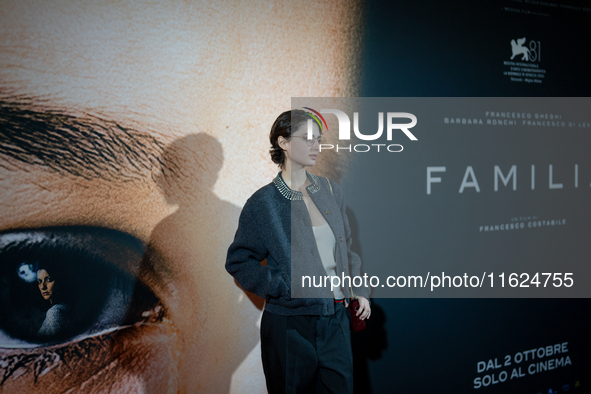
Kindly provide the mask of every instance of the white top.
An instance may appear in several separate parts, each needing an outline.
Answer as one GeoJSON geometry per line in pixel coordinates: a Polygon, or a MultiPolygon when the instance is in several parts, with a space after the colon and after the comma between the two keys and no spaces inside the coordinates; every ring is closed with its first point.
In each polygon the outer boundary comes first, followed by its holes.
{"type": "MultiPolygon", "coordinates": [[[[335,259],[336,245],[336,239],[328,223],[326,223],[320,226],[314,226],[312,227],[316,241],[317,247],[324,267],[328,276],[336,276],[336,263],[335,259]]],[[[342,299],[346,297],[340,288],[334,288],[333,292],[335,299],[342,299]]]]}
{"type": "Polygon", "coordinates": [[[51,308],[47,310],[45,319],[43,322],[41,327],[38,332],[38,335],[45,336],[60,334],[64,329],[68,328],[67,317],[68,307],[63,304],[54,304],[51,308]]]}

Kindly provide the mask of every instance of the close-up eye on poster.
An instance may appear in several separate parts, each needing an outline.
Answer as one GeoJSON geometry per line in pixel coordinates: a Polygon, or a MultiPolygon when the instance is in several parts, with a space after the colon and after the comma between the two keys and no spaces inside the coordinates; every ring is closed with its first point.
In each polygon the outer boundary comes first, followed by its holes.
{"type": "Polygon", "coordinates": [[[0,393],[270,393],[351,393],[585,394],[591,392],[591,342],[588,325],[591,291],[591,154],[590,4],[579,0],[414,1],[158,0],[148,2],[132,0],[3,0],[0,15],[0,393]]]}

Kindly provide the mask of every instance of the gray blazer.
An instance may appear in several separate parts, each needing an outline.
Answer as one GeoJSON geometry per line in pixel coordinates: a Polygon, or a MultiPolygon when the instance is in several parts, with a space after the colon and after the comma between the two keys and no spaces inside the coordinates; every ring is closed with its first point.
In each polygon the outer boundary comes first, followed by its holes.
{"type": "MultiPolygon", "coordinates": [[[[283,315],[329,315],[334,313],[333,295],[329,283],[327,287],[308,287],[308,280],[302,287],[302,277],[308,276],[316,279],[316,284],[327,275],[322,263],[317,247],[310,220],[301,192],[291,190],[284,182],[280,172],[272,182],[260,189],[251,196],[243,208],[235,238],[228,251],[226,269],[244,289],[266,299],[265,309],[272,313],[283,315]]],[[[306,189],[312,200],[331,228],[335,236],[337,243],[335,259],[337,276],[353,277],[362,275],[360,257],[351,250],[351,233],[346,213],[346,206],[341,187],[334,181],[307,173],[312,184],[306,189]]],[[[370,288],[362,286],[353,288],[354,294],[369,298],[370,288]]],[[[351,297],[348,280],[342,289],[347,297],[351,297]]]]}

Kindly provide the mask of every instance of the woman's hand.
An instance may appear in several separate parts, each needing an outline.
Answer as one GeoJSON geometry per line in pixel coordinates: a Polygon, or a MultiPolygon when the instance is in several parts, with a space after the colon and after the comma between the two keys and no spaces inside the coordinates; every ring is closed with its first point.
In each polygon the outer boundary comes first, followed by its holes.
{"type": "Polygon", "coordinates": [[[357,311],[356,315],[359,316],[361,320],[364,320],[370,317],[371,313],[371,310],[369,301],[365,298],[365,297],[359,296],[354,297],[358,300],[360,305],[357,311]]]}

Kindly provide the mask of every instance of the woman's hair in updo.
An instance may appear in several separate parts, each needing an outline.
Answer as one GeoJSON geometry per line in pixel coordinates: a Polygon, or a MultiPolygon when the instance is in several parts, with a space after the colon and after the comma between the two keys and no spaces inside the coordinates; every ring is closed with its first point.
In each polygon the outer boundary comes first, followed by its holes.
{"type": "Polygon", "coordinates": [[[286,111],[280,114],[275,121],[271,129],[269,136],[271,145],[270,153],[272,161],[282,168],[284,167],[285,159],[285,152],[279,145],[278,137],[282,137],[289,141],[293,133],[297,131],[302,125],[306,123],[308,119],[312,119],[310,115],[305,111],[301,110],[289,110],[291,111],[286,111]]]}

